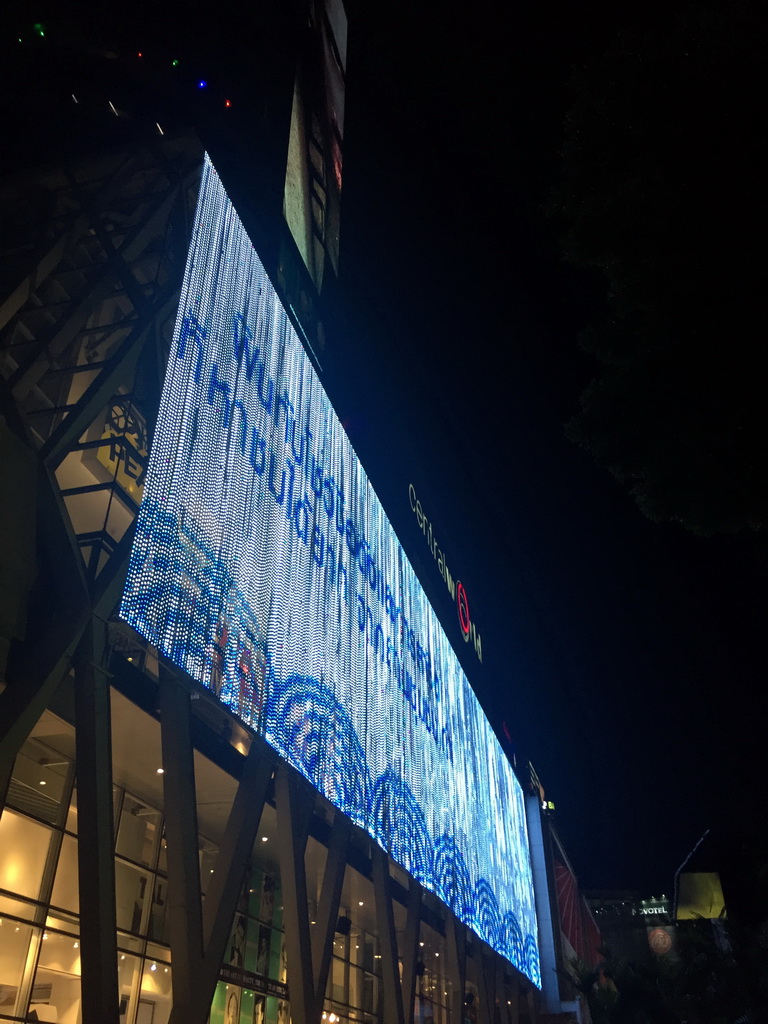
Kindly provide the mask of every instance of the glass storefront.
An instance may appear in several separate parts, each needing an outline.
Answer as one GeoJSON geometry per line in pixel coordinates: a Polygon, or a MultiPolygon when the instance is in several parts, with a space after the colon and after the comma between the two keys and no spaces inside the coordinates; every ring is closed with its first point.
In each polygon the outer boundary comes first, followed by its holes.
{"type": "MultiPolygon", "coordinates": [[[[0,1021],[49,1021],[58,1024],[81,1024],[77,809],[73,759],[49,743],[31,737],[17,759],[7,804],[0,819],[0,1021]]],[[[141,780],[127,777],[114,789],[115,865],[120,1024],[167,1024],[172,1004],[172,966],[166,918],[167,878],[163,813],[155,792],[153,800],[141,796],[141,780]]],[[[210,1024],[290,1024],[281,884],[274,859],[252,863],[237,908],[210,1014],[210,1024]]],[[[346,934],[336,933],[327,992],[325,1020],[374,1024],[381,1020],[380,955],[376,937],[352,922],[346,934]]],[[[432,963],[419,963],[417,982],[416,1021],[440,1024],[449,1021],[449,986],[440,968],[441,937],[432,935],[429,944],[432,963]]],[[[218,846],[210,838],[199,837],[200,871],[203,891],[215,865],[218,846]]],[[[47,712],[49,739],[66,749],[74,750],[74,729],[47,712]]]]}

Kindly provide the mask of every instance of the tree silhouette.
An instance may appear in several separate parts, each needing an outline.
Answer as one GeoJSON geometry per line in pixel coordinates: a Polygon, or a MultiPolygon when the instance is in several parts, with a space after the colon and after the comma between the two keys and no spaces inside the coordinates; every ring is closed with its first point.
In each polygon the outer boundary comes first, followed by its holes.
{"type": "Polygon", "coordinates": [[[768,518],[768,456],[764,390],[767,366],[761,293],[762,235],[755,223],[763,188],[753,110],[762,77],[756,12],[743,0],[707,0],[676,10],[666,4],[663,13],[648,11],[615,37],[606,51],[575,74],[572,107],[566,118],[561,179],[551,201],[551,212],[561,220],[564,255],[572,264],[601,273],[605,284],[605,315],[582,333],[581,343],[596,359],[599,373],[581,396],[581,410],[568,425],[568,434],[626,485],[645,514],[658,521],[675,521],[700,534],[762,529],[768,518]]]}

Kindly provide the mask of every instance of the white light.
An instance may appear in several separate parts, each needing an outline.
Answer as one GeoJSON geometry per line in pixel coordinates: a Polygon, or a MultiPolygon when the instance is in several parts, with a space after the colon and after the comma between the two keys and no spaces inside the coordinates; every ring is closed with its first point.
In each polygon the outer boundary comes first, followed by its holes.
{"type": "Polygon", "coordinates": [[[150,971],[155,972],[157,969],[157,965],[154,963],[153,962],[150,966],[150,971]]]}
{"type": "Polygon", "coordinates": [[[261,839],[262,842],[265,843],[268,841],[268,837],[266,836],[262,836],[261,839]]]}
{"type": "Polygon", "coordinates": [[[361,908],[364,904],[364,901],[360,900],[359,902],[358,900],[358,904],[361,908]]]}
{"type": "Polygon", "coordinates": [[[109,101],[108,102],[110,107],[115,116],[119,116],[117,111],[114,105],[111,100],[109,101]]]}
{"type": "Polygon", "coordinates": [[[156,123],[156,126],[160,135],[164,135],[165,134],[159,123],[156,123]]]}
{"type": "MultiPolygon", "coordinates": [[[[316,786],[327,799],[378,842],[431,892],[455,899],[454,913],[539,985],[535,905],[522,790],[312,366],[207,156],[175,329],[120,615],[163,655],[175,661],[316,786]]],[[[456,586],[440,549],[442,576],[456,586]]],[[[377,382],[361,378],[360,388],[374,387],[377,382]]]]}
{"type": "Polygon", "coordinates": [[[164,768],[160,767],[156,769],[156,774],[164,774],[164,768]]]}

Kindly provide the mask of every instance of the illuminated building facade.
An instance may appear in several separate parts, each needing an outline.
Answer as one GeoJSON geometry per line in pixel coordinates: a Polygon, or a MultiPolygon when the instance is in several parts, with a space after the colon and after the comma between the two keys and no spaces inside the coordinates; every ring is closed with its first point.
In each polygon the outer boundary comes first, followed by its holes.
{"type": "MultiPolygon", "coordinates": [[[[523,794],[337,420],[298,335],[291,292],[279,297],[201,146],[191,134],[166,134],[4,182],[2,200],[8,215],[0,275],[2,493],[0,771],[0,1020],[114,1024],[278,1024],[283,1021],[516,1021],[534,1018],[540,977],[536,913],[523,794]]],[[[312,271],[335,263],[334,231],[312,271]]],[[[285,265],[281,255],[271,269],[279,286],[285,265]]]]}

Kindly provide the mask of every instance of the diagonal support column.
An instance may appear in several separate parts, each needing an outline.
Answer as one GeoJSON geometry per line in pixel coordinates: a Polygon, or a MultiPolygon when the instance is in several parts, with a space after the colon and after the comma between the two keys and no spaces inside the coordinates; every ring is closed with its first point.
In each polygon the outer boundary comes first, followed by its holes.
{"type": "Polygon", "coordinates": [[[30,596],[27,615],[30,623],[35,622],[36,632],[27,627],[27,638],[12,648],[7,667],[7,686],[0,695],[0,810],[4,805],[8,782],[17,753],[48,704],[70,666],[70,660],[91,617],[93,609],[82,569],[82,560],[73,536],[59,510],[60,499],[55,478],[43,467],[38,467],[36,490],[38,507],[28,509],[27,514],[37,519],[37,551],[51,568],[45,578],[45,586],[39,586],[30,596]]]}
{"type": "Polygon", "coordinates": [[[387,855],[380,847],[374,846],[372,850],[372,870],[377,924],[382,962],[382,983],[384,1006],[384,1018],[387,1024],[404,1024],[403,998],[400,979],[392,897],[387,855]]]}
{"type": "Polygon", "coordinates": [[[343,885],[351,826],[350,820],[336,810],[328,850],[317,916],[317,926],[312,933],[313,986],[315,995],[314,1006],[314,1020],[320,1020],[332,960],[333,946],[343,885]]]}
{"type": "Polygon", "coordinates": [[[109,680],[103,667],[104,653],[104,638],[100,623],[96,631],[91,621],[86,628],[74,658],[75,680],[76,756],[78,810],[78,866],[80,899],[82,1012],[84,1021],[98,1021],[102,1024],[118,1024],[119,1000],[117,962],[111,752],[111,726],[109,680]]]}
{"type": "Polygon", "coordinates": [[[495,1024],[496,980],[496,971],[492,953],[483,946],[475,942],[473,959],[476,975],[476,981],[480,998],[481,1017],[490,1024],[495,1024]]]}
{"type": "MultiPolygon", "coordinates": [[[[203,1009],[209,1008],[214,995],[219,969],[223,959],[249,858],[252,851],[273,774],[273,764],[264,756],[256,742],[252,741],[228,820],[216,863],[216,869],[207,892],[203,908],[203,936],[205,948],[204,961],[197,994],[199,1006],[203,1009]]],[[[197,1021],[185,1020],[184,1024],[203,1024],[207,1019],[207,1013],[198,1013],[197,1021]]]]}
{"type": "Polygon", "coordinates": [[[275,788],[281,879],[283,891],[285,937],[292,1019],[309,1024],[315,1024],[313,1017],[315,1001],[311,942],[309,932],[308,897],[304,857],[314,800],[313,794],[306,783],[282,764],[277,770],[275,788]]]}
{"type": "Polygon", "coordinates": [[[454,1001],[453,1012],[457,1019],[463,1019],[466,988],[466,929],[450,911],[445,920],[445,930],[450,973],[454,992],[454,1001]]]}
{"type": "Polygon", "coordinates": [[[160,697],[163,779],[168,867],[168,904],[167,911],[172,958],[173,1021],[192,1021],[196,1003],[196,989],[203,961],[202,905],[199,866],[197,815],[193,749],[190,724],[189,692],[163,667],[160,674],[160,697]]]}
{"type": "Polygon", "coordinates": [[[423,892],[420,884],[411,878],[409,882],[409,887],[405,934],[402,952],[403,969],[402,980],[402,995],[404,1011],[405,1024],[413,1024],[414,1009],[416,986],[416,965],[420,926],[421,905],[423,892]]]}
{"type": "Polygon", "coordinates": [[[194,765],[189,692],[164,665],[160,668],[160,699],[169,872],[168,915],[173,967],[173,1003],[170,1024],[206,1024],[243,880],[274,770],[255,741],[244,759],[242,773],[235,795],[204,904],[201,897],[194,765]]]}

